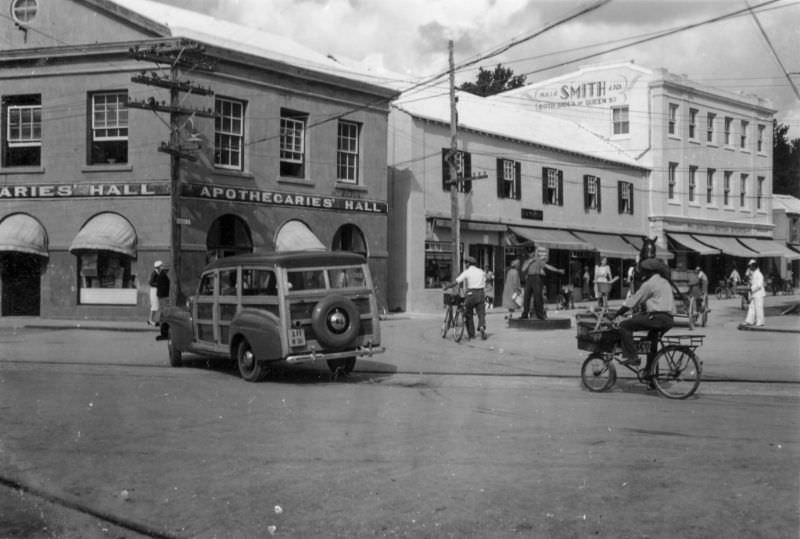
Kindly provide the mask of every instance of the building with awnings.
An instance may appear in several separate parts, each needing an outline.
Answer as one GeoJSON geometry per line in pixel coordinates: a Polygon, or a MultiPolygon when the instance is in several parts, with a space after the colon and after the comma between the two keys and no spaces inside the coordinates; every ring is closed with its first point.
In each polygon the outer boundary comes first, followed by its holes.
{"type": "Polygon", "coordinates": [[[777,247],[788,247],[791,256],[783,256],[779,261],[779,271],[782,278],[791,280],[793,287],[800,286],[800,260],[797,256],[800,252],[800,198],[789,195],[775,194],[773,198],[773,218],[775,226],[773,237],[777,247]]]}
{"type": "MultiPolygon", "coordinates": [[[[550,263],[567,271],[564,276],[553,274],[547,281],[547,297],[554,301],[563,285],[581,286],[584,266],[591,272],[601,256],[609,257],[614,275],[621,275],[633,261],[638,250],[625,236],[641,241],[647,230],[647,170],[619,148],[577,124],[458,91],[458,148],[455,157],[459,177],[457,197],[460,242],[457,253],[475,257],[479,265],[490,269],[495,277],[495,305],[500,304],[506,271],[514,259],[523,258],[533,245],[549,248],[550,263]]],[[[450,98],[438,90],[406,93],[394,103],[390,115],[389,177],[391,214],[389,232],[390,262],[389,305],[412,311],[437,311],[442,305],[442,284],[451,280],[454,273],[451,263],[454,246],[448,155],[450,147],[450,98]]]]}
{"type": "Polygon", "coordinates": [[[387,217],[386,156],[389,103],[398,93],[371,74],[278,36],[150,0],[11,0],[11,17],[0,18],[0,93],[2,97],[0,140],[0,315],[34,315],[69,318],[146,319],[148,311],[148,278],[156,259],[171,265],[172,295],[178,301],[193,290],[201,268],[212,259],[238,253],[307,248],[353,250],[366,256],[379,287],[385,285],[387,266],[387,217]]]}
{"type": "Polygon", "coordinates": [[[762,240],[773,239],[772,200],[772,124],[775,111],[769,102],[755,95],[715,88],[662,69],[651,69],[630,62],[587,66],[556,77],[540,81],[494,96],[490,99],[574,122],[625,151],[638,164],[651,171],[647,181],[647,236],[656,237],[660,256],[673,252],[672,267],[680,273],[701,265],[714,283],[736,264],[742,272],[745,258],[768,256],[743,245],[738,239],[762,240]]]}

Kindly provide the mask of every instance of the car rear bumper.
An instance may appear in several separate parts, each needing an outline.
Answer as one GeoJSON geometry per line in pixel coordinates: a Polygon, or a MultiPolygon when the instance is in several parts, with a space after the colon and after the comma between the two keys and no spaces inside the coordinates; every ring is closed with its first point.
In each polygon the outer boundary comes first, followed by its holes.
{"type": "Polygon", "coordinates": [[[295,364],[334,359],[354,357],[370,357],[376,354],[385,352],[385,347],[368,345],[344,351],[330,352],[318,352],[313,350],[307,353],[299,354],[293,354],[286,357],[285,361],[290,364],[295,364]]]}

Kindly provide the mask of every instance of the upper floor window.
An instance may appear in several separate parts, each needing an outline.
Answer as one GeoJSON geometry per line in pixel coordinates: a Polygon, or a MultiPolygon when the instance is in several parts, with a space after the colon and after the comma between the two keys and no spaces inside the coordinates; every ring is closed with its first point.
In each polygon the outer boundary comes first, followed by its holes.
{"type": "Polygon", "coordinates": [[[217,97],[215,101],[215,127],[214,150],[214,165],[221,168],[236,170],[243,170],[244,111],[245,107],[244,102],[227,98],[217,97]]]}
{"type": "Polygon", "coordinates": [[[765,125],[758,125],[757,152],[764,152],[764,145],[765,125]]]}
{"type": "Polygon", "coordinates": [[[759,176],[757,179],[756,205],[756,209],[761,209],[762,205],[763,191],[765,179],[764,177],[759,176]]]}
{"type": "Polygon", "coordinates": [[[280,175],[284,176],[301,178],[305,177],[305,132],[308,115],[304,113],[281,109],[280,130],[280,175]]]}
{"type": "Polygon", "coordinates": [[[599,213],[601,210],[601,195],[600,178],[592,175],[584,175],[583,181],[584,193],[584,206],[585,210],[595,210],[599,213]]]}
{"type": "Polygon", "coordinates": [[[3,112],[6,124],[5,135],[3,143],[3,166],[7,167],[24,166],[41,166],[42,129],[41,106],[41,94],[31,95],[7,96],[3,98],[3,112]]]}
{"type": "Polygon", "coordinates": [[[747,139],[749,124],[750,123],[742,119],[741,123],[740,146],[743,149],[747,147],[747,139]]]}
{"type": "Polygon", "coordinates": [[[731,181],[732,175],[732,171],[724,171],[723,190],[723,203],[726,207],[730,205],[731,181]]]}
{"type": "Polygon", "coordinates": [[[689,170],[688,200],[693,203],[695,199],[696,185],[697,166],[690,166],[689,170]]]}
{"type": "MultiPolygon", "coordinates": [[[[455,166],[457,191],[466,193],[471,192],[471,181],[463,178],[471,178],[471,154],[458,150],[453,156],[452,162],[455,166]]],[[[448,192],[452,183],[450,173],[450,163],[447,159],[451,151],[447,148],[442,148],[442,169],[443,189],[448,192]]]]}
{"type": "Polygon", "coordinates": [[[127,92],[104,92],[91,94],[91,124],[89,160],[89,164],[114,163],[128,163],[128,121],[127,92]]]}
{"type": "Polygon", "coordinates": [[[634,214],[633,183],[621,181],[618,184],[618,210],[620,214],[634,214]]]}
{"type": "Polygon", "coordinates": [[[732,142],[732,127],[733,119],[730,117],[724,117],[724,133],[725,145],[731,146],[732,142]]]}
{"type": "Polygon", "coordinates": [[[612,108],[613,135],[629,134],[629,106],[617,106],[612,108]]]}
{"type": "Polygon", "coordinates": [[[689,139],[696,139],[697,129],[697,121],[698,109],[690,109],[689,114],[689,139]]]}
{"type": "Polygon", "coordinates": [[[521,200],[521,163],[513,160],[499,158],[497,161],[497,190],[498,198],[505,198],[521,200]]]}
{"type": "Polygon", "coordinates": [[[360,124],[348,121],[339,121],[337,139],[337,180],[349,183],[357,184],[359,175],[360,129],[360,124]]]}
{"type": "Polygon", "coordinates": [[[676,184],[677,178],[677,169],[678,163],[670,162],[668,166],[668,199],[675,199],[676,184]]]}
{"type": "Polygon", "coordinates": [[[668,121],[668,134],[672,135],[676,135],[677,116],[678,110],[678,104],[669,104],[668,121]]]}
{"type": "Polygon", "coordinates": [[[708,113],[707,116],[707,127],[706,125],[707,142],[712,143],[714,142],[714,127],[716,116],[714,113],[708,113]]]}
{"type": "Polygon", "coordinates": [[[741,174],[740,179],[739,205],[742,209],[746,207],[746,199],[748,174],[741,174]]]}
{"type": "Polygon", "coordinates": [[[708,168],[707,172],[706,195],[706,203],[710,205],[713,201],[714,178],[715,169],[708,168]]]}
{"type": "Polygon", "coordinates": [[[556,169],[547,167],[543,167],[542,177],[543,193],[543,203],[546,204],[563,206],[563,171],[556,169]]]}

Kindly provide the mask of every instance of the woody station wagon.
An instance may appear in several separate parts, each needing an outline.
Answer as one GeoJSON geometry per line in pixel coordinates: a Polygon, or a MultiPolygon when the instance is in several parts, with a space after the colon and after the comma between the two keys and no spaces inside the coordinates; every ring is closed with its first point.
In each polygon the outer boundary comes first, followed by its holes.
{"type": "Polygon", "coordinates": [[[167,336],[170,365],[177,367],[182,365],[184,352],[208,356],[229,358],[235,362],[243,379],[254,382],[261,381],[267,376],[270,364],[291,364],[324,361],[333,372],[350,373],[353,369],[357,358],[382,352],[377,305],[368,265],[361,255],[348,252],[296,251],[256,255],[252,254],[227,257],[212,262],[202,272],[196,292],[187,302],[186,308],[167,308],[162,319],[162,335],[167,336]]]}

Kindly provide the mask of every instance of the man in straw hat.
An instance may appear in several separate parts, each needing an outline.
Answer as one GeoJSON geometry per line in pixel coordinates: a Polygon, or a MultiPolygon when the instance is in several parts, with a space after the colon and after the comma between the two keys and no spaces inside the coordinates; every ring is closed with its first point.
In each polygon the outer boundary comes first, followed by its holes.
{"type": "Polygon", "coordinates": [[[750,301],[745,321],[743,325],[760,327],[764,325],[764,299],[765,295],[764,278],[758,267],[756,259],[750,259],[748,263],[748,271],[750,274],[750,301]]]}

